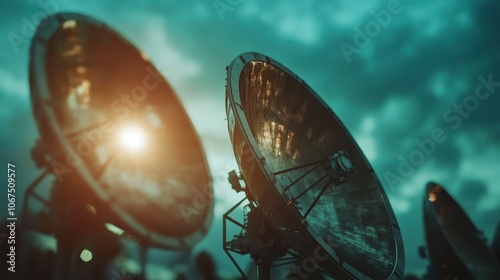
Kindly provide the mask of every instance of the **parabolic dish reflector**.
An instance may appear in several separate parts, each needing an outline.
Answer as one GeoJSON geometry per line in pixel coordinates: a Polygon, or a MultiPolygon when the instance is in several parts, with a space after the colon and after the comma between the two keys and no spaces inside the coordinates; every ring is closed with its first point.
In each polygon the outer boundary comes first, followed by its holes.
{"type": "Polygon", "coordinates": [[[33,38],[30,53],[30,83],[33,109],[50,166],[64,187],[74,188],[74,195],[70,198],[78,204],[86,205],[97,218],[108,224],[117,232],[123,231],[149,245],[171,249],[190,248],[205,235],[212,220],[213,201],[211,180],[207,163],[200,141],[185,111],[173,90],[147,57],[121,36],[100,22],[82,15],[70,13],[52,15],[42,21],[33,38]],[[197,203],[193,204],[193,197],[198,197],[197,203]]]}
{"type": "Polygon", "coordinates": [[[383,189],[372,168],[350,134],[339,119],[318,95],[303,81],[282,65],[269,57],[256,53],[246,53],[237,57],[228,68],[226,99],[229,132],[238,164],[251,195],[250,199],[263,211],[269,223],[273,226],[292,248],[305,257],[311,256],[318,261],[318,266],[323,272],[340,279],[370,278],[375,279],[400,279],[403,273],[404,261],[403,245],[397,221],[383,189]],[[339,171],[352,170],[348,175],[339,171]]]}
{"type": "Polygon", "coordinates": [[[493,256],[484,241],[482,240],[478,231],[462,209],[443,187],[435,183],[430,182],[427,186],[423,201],[424,221],[426,241],[431,261],[436,267],[440,274],[437,276],[454,280],[456,276],[459,279],[500,279],[500,269],[496,263],[493,256]]]}

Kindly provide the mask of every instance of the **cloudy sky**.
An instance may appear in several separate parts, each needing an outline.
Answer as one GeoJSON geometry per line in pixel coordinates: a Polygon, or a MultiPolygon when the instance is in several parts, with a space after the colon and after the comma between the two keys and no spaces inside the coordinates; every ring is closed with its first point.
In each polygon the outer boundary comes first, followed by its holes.
{"type": "Polygon", "coordinates": [[[422,195],[426,182],[433,180],[443,184],[465,209],[475,224],[490,240],[500,216],[500,188],[498,180],[500,149],[500,58],[498,34],[500,3],[493,1],[367,0],[293,1],[236,0],[230,1],[118,0],[40,0],[3,0],[0,5],[1,24],[0,29],[0,120],[3,126],[0,139],[0,154],[3,161],[15,161],[20,174],[18,184],[20,190],[38,175],[29,153],[39,135],[31,111],[28,80],[28,49],[32,31],[28,25],[37,24],[36,12],[69,11],[83,13],[106,23],[148,54],[177,92],[201,137],[215,181],[215,219],[209,235],[195,250],[210,250],[224,273],[236,273],[221,250],[221,215],[240,198],[229,190],[224,178],[235,166],[225,120],[224,103],[225,68],[237,54],[248,51],[257,51],[275,58],[302,78],[328,103],[349,129],[371,162],[384,186],[401,227],[406,253],[406,273],[422,274],[427,262],[418,258],[417,246],[424,243],[422,220],[422,195]],[[423,143],[429,143],[432,136],[434,148],[426,153],[419,152],[423,143]],[[407,160],[411,166],[410,170],[400,167],[407,160]],[[13,42],[15,36],[25,39],[13,42]]]}

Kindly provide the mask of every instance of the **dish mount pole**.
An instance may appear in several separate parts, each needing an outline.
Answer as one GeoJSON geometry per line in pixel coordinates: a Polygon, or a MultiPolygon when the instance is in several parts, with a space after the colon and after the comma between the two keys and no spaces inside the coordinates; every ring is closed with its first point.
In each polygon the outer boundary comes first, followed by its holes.
{"type": "Polygon", "coordinates": [[[140,242],[139,244],[140,254],[140,274],[138,278],[140,280],[146,280],[146,274],[147,258],[148,248],[148,244],[144,242],[140,242]]]}
{"type": "Polygon", "coordinates": [[[276,233],[265,219],[261,210],[250,205],[251,210],[248,214],[247,234],[250,239],[250,255],[256,265],[257,279],[260,280],[271,280],[271,268],[275,256],[278,257],[280,253],[275,252],[281,243],[276,233]]]}
{"type": "Polygon", "coordinates": [[[23,200],[21,214],[21,226],[23,230],[28,230],[53,235],[57,241],[57,249],[55,259],[54,280],[67,280],[72,278],[72,268],[75,262],[75,255],[78,244],[82,244],[83,240],[92,234],[103,230],[99,222],[86,216],[92,214],[89,209],[81,207],[83,205],[77,204],[68,198],[74,196],[76,186],[82,183],[77,179],[69,177],[60,181],[54,181],[50,189],[50,198],[45,198],[37,192],[37,188],[48,175],[54,174],[52,168],[46,158],[46,152],[42,143],[39,139],[31,151],[32,158],[38,168],[43,170],[41,174],[28,186],[23,200]],[[43,204],[43,208],[40,212],[49,211],[50,221],[54,223],[53,227],[48,229],[35,220],[34,214],[30,212],[29,201],[33,199],[43,204]]]}
{"type": "Polygon", "coordinates": [[[234,264],[245,279],[249,279],[229,252],[233,252],[242,255],[250,254],[256,266],[256,275],[258,280],[271,280],[271,270],[274,260],[281,258],[287,253],[288,247],[279,236],[265,218],[263,212],[250,201],[249,205],[244,206],[244,222],[240,223],[229,215],[236,210],[245,200],[252,196],[239,183],[240,177],[236,175],[235,170],[229,173],[229,180],[236,191],[245,191],[246,197],[237,204],[226,213],[223,218],[224,246],[224,250],[234,264]],[[229,241],[226,240],[227,226],[227,220],[241,228],[241,232],[229,241]]]}

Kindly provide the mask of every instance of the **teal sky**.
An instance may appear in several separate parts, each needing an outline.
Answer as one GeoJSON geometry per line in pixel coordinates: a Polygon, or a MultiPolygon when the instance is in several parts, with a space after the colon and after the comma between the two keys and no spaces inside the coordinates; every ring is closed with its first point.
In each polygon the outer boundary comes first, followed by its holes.
{"type": "MultiPolygon", "coordinates": [[[[272,57],[288,67],[308,83],[331,107],[343,121],[371,162],[385,188],[401,228],[406,252],[406,273],[424,273],[427,262],[418,258],[417,246],[424,244],[422,217],[422,198],[425,185],[430,179],[443,184],[464,208],[475,224],[490,240],[500,216],[500,187],[498,181],[500,150],[500,42],[498,35],[500,4],[495,1],[370,1],[366,0],[286,1],[242,0],[238,1],[108,0],[73,0],[47,1],[23,1],[7,0],[0,3],[0,48],[0,120],[3,125],[0,140],[0,154],[3,161],[15,160],[22,175],[18,182],[19,191],[39,174],[28,153],[39,136],[31,111],[28,78],[28,66],[30,29],[26,21],[33,23],[33,15],[44,10],[79,12],[95,18],[109,25],[147,54],[174,88],[189,114],[202,140],[215,182],[215,219],[208,235],[194,250],[209,250],[224,274],[236,274],[221,248],[221,215],[242,197],[231,191],[225,179],[228,172],[236,167],[228,135],[224,107],[225,67],[241,52],[256,51],[272,57]],[[419,144],[436,135],[439,141],[433,141],[435,148],[408,172],[397,171],[402,161],[410,160],[421,148],[419,144]],[[13,33],[27,40],[12,43],[13,33]]],[[[154,256],[161,259],[161,253],[155,252],[154,256]]]]}

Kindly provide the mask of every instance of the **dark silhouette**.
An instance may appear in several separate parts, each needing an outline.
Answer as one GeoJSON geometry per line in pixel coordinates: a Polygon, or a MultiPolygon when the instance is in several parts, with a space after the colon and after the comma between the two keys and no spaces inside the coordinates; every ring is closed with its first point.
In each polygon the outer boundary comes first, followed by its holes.
{"type": "Polygon", "coordinates": [[[214,280],[218,279],[218,277],[216,271],[217,270],[216,265],[212,257],[208,252],[204,251],[201,251],[195,259],[197,272],[199,279],[208,280],[214,280]]]}

